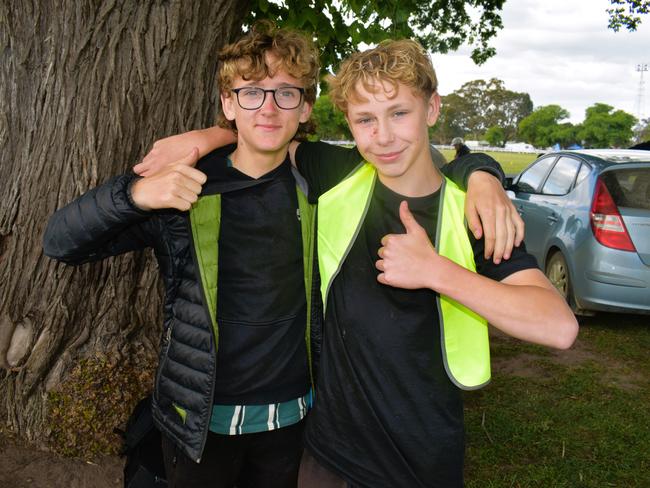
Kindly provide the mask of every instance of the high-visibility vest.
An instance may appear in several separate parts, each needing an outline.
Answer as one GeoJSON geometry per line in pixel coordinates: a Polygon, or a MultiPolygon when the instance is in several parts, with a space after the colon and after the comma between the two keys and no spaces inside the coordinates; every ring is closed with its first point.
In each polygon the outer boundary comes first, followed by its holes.
{"type": "MultiPolygon", "coordinates": [[[[328,293],[361,228],[368,209],[377,175],[374,166],[365,162],[347,178],[320,197],[318,204],[317,242],[323,304],[326,313],[328,293]]],[[[451,381],[459,387],[468,390],[480,388],[490,381],[490,363],[488,329],[485,319],[449,297],[438,295],[436,299],[439,313],[442,353],[445,368],[451,381]]],[[[443,178],[434,246],[439,254],[472,271],[476,270],[472,248],[464,222],[464,204],[465,194],[450,180],[443,178]]]]}

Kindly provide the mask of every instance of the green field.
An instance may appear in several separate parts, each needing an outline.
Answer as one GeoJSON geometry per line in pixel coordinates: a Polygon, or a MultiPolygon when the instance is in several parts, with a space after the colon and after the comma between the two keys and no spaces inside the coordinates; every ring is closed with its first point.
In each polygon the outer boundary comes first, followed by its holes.
{"type": "MultiPolygon", "coordinates": [[[[518,173],[530,163],[536,159],[537,154],[533,153],[522,153],[500,152],[488,152],[486,154],[490,155],[502,165],[503,169],[506,174],[514,174],[518,173]]],[[[454,150],[444,149],[441,151],[447,160],[450,161],[454,158],[454,150]]]]}
{"type": "Polygon", "coordinates": [[[650,487],[650,424],[648,417],[650,398],[650,316],[604,314],[582,320],[578,341],[572,350],[556,352],[503,337],[492,340],[493,362],[493,381],[485,389],[465,394],[467,439],[466,488],[520,488],[627,487],[650,487]]]}

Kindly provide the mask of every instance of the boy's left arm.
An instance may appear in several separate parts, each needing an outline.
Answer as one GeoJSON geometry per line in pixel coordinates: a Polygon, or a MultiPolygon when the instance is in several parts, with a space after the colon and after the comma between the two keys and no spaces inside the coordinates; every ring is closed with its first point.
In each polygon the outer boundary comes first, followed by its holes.
{"type": "Polygon", "coordinates": [[[391,286],[408,289],[428,288],[457,301],[482,316],[491,324],[511,336],[534,343],[564,349],[572,346],[578,331],[577,321],[564,299],[538,269],[526,269],[515,272],[499,282],[467,270],[437,253],[424,230],[416,221],[408,209],[406,202],[401,202],[400,217],[406,230],[406,234],[393,234],[385,236],[382,240],[376,265],[380,273],[377,278],[381,283],[391,286]]]}
{"type": "Polygon", "coordinates": [[[494,263],[498,264],[502,259],[509,259],[512,252],[513,246],[519,246],[524,239],[524,223],[511,201],[504,191],[502,183],[505,179],[504,173],[498,162],[486,154],[480,153],[471,153],[445,165],[442,169],[443,173],[467,192],[465,207],[465,213],[469,228],[477,239],[484,237],[485,246],[484,253],[486,259],[492,257],[494,263]]]}
{"type": "Polygon", "coordinates": [[[144,177],[153,176],[169,166],[186,157],[194,148],[198,149],[199,159],[217,148],[236,142],[237,138],[232,131],[218,126],[214,126],[204,129],[200,129],[166,137],[155,141],[152,147],[140,163],[136,164],[132,170],[137,174],[144,177]]]}

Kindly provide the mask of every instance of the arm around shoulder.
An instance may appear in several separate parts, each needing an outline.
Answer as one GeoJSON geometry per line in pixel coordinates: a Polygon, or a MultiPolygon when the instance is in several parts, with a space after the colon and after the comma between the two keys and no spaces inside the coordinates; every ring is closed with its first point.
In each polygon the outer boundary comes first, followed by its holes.
{"type": "Polygon", "coordinates": [[[198,150],[198,156],[202,157],[217,148],[236,142],[237,138],[232,131],[218,126],[195,130],[163,138],[155,141],[152,148],[139,164],[135,165],[133,169],[137,174],[145,177],[155,175],[171,165],[188,156],[194,149],[198,150]]]}

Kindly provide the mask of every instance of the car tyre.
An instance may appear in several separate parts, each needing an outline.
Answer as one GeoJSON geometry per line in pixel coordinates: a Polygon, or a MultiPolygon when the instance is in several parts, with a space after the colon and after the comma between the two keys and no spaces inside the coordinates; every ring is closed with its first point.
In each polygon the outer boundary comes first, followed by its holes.
{"type": "Polygon", "coordinates": [[[555,251],[547,261],[545,273],[548,279],[558,291],[565,299],[570,306],[574,314],[591,316],[593,313],[580,308],[574,296],[569,270],[566,260],[560,251],[555,251]]]}

